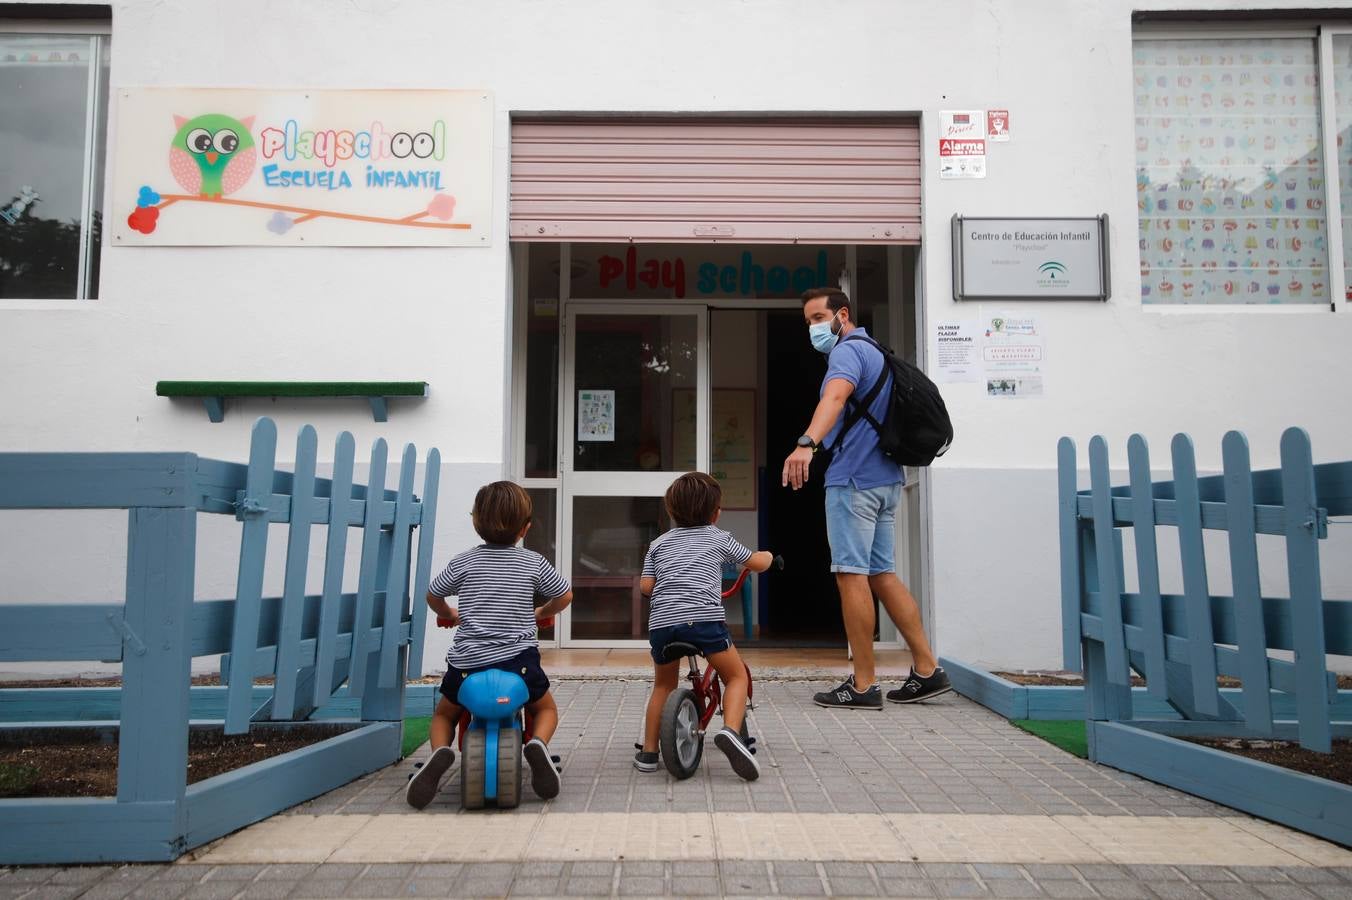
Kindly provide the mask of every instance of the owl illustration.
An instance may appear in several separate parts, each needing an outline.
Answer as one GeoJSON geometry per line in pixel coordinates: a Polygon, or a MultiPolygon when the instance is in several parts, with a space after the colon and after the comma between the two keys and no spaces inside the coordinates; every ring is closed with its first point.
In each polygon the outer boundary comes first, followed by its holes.
{"type": "Polygon", "coordinates": [[[190,119],[175,115],[174,121],[178,129],[170,149],[170,167],[174,178],[187,193],[219,199],[222,195],[232,193],[244,185],[254,170],[256,159],[255,143],[249,131],[255,117],[250,116],[241,120],[222,114],[204,114],[190,119]]]}

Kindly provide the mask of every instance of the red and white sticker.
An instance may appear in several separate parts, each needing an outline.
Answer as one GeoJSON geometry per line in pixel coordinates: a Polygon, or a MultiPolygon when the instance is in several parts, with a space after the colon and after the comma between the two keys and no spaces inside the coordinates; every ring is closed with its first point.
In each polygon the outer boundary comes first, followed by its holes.
{"type": "Polygon", "coordinates": [[[1010,140],[1010,118],[1008,109],[991,109],[986,112],[987,138],[994,142],[1006,142],[1010,140]]]}

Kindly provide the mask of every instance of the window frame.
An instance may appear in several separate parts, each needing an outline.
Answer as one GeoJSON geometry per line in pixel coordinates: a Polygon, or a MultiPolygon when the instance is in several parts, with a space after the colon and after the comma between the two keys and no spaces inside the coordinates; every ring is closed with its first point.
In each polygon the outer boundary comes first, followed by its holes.
{"type": "Polygon", "coordinates": [[[102,244],[94,247],[91,237],[92,214],[97,200],[102,200],[106,211],[109,160],[107,149],[111,118],[101,99],[105,91],[111,99],[110,84],[105,86],[102,60],[110,44],[112,24],[110,19],[72,19],[0,18],[0,33],[19,35],[47,35],[87,37],[90,43],[91,61],[86,88],[84,162],[81,207],[81,230],[77,262],[76,296],[71,298],[34,298],[22,297],[0,298],[0,309],[52,309],[65,310],[87,307],[99,298],[89,283],[95,255],[102,252],[102,244]],[[103,156],[103,198],[96,197],[97,162],[101,152],[103,156]],[[103,142],[101,146],[98,125],[100,115],[105,123],[103,142]]]}
{"type": "MultiPolygon", "coordinates": [[[[1162,315],[1225,314],[1268,315],[1305,315],[1337,312],[1350,305],[1346,297],[1348,286],[1344,265],[1345,257],[1342,235],[1342,215],[1338,166],[1335,84],[1331,75],[1334,63],[1333,40],[1334,35],[1352,35],[1352,26],[1331,21],[1313,20],[1307,23],[1266,24],[1260,21],[1222,25],[1200,22],[1191,27],[1178,23],[1134,23],[1132,31],[1133,47],[1137,40],[1214,40],[1243,38],[1266,39],[1309,39],[1315,42],[1316,71],[1319,81],[1319,108],[1324,172],[1324,195],[1328,244],[1327,268],[1330,297],[1328,304],[1316,303],[1286,305],[1280,304],[1196,303],[1164,304],[1143,302],[1137,290],[1137,302],[1144,311],[1162,315]]],[[[1139,268],[1141,259],[1139,248],[1136,257],[1139,268]]],[[[1139,210],[1136,219],[1139,228],[1139,210]]]]}

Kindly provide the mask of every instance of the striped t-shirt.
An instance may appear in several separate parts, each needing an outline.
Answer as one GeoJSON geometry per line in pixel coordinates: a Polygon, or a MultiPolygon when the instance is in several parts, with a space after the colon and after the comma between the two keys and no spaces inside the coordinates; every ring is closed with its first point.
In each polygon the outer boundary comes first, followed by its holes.
{"type": "Polygon", "coordinates": [[[731,534],[712,525],[698,527],[677,527],[660,536],[650,546],[644,561],[643,576],[655,578],[649,621],[649,630],[689,622],[722,621],[726,619],[721,596],[723,564],[744,565],[753,553],[738,542],[731,534]]]}
{"type": "Polygon", "coordinates": [[[538,645],[534,602],[537,597],[552,600],[568,592],[571,586],[540,554],[520,547],[484,544],[454,557],[430,585],[429,593],[442,597],[457,596],[460,623],[446,658],[449,665],[462,669],[482,667],[511,658],[525,650],[538,645]]]}

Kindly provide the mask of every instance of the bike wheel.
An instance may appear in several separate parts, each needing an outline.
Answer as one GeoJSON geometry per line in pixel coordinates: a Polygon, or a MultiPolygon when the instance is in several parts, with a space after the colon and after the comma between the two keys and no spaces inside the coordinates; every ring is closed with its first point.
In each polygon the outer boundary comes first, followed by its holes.
{"type": "Polygon", "coordinates": [[[486,733],[480,729],[467,729],[463,735],[461,773],[460,771],[462,808],[467,809],[482,809],[485,804],[484,788],[486,771],[486,733]]]}
{"type": "Polygon", "coordinates": [[[679,779],[686,779],[692,776],[698,768],[702,756],[704,736],[700,729],[700,716],[694,693],[688,689],[679,689],[672,692],[663,706],[659,738],[660,751],[664,763],[669,772],[679,779]]]}
{"type": "Polygon", "coordinates": [[[497,808],[508,809],[517,807],[520,803],[523,766],[521,732],[515,728],[505,728],[499,729],[497,771],[497,808]]]}

